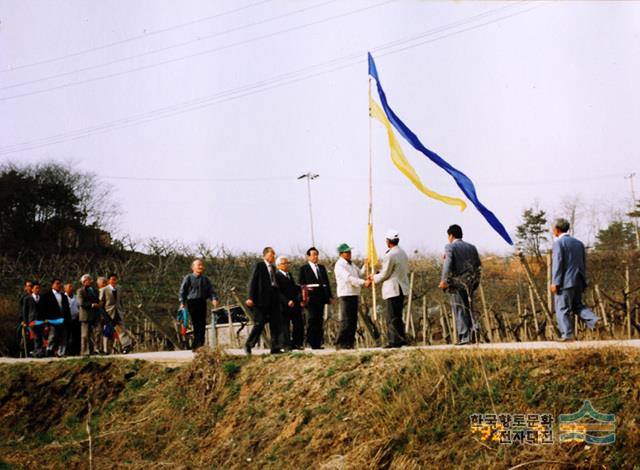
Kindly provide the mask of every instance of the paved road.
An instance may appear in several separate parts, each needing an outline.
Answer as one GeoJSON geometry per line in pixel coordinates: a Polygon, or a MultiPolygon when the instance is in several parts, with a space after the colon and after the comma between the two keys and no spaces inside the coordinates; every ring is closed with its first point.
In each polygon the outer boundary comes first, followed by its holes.
{"type": "MultiPolygon", "coordinates": [[[[612,340],[584,341],[565,343],[551,341],[529,342],[489,343],[465,346],[446,345],[416,346],[401,348],[405,350],[423,350],[427,351],[458,350],[538,350],[545,349],[552,350],[585,349],[618,347],[640,349],[640,340],[635,340],[612,340]]],[[[135,353],[124,355],[102,356],[95,356],[95,358],[115,358],[131,360],[137,359],[162,363],[169,365],[179,365],[192,361],[194,354],[190,351],[161,351],[159,352],[135,353]]],[[[365,348],[354,350],[343,350],[337,351],[332,348],[320,350],[306,349],[302,352],[317,355],[344,354],[356,354],[366,352],[387,351],[381,348],[365,348]]],[[[7,363],[61,361],[66,359],[51,358],[41,359],[24,359],[0,357],[0,364],[7,363]]],[[[226,353],[233,356],[245,356],[243,349],[225,349],[226,353]]],[[[253,355],[262,355],[270,353],[265,349],[253,349],[253,355]]]]}

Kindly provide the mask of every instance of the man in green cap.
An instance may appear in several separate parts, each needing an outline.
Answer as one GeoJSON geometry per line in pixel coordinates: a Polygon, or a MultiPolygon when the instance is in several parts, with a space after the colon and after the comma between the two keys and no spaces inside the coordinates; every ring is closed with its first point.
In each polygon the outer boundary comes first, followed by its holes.
{"type": "Polygon", "coordinates": [[[352,254],[350,246],[343,242],[337,249],[339,256],[334,269],[337,285],[337,295],[340,299],[341,313],[341,327],[336,342],[336,349],[354,349],[356,327],[357,323],[358,301],[360,293],[362,287],[368,288],[371,284],[371,280],[363,278],[365,274],[365,265],[359,270],[351,261],[352,254]]]}

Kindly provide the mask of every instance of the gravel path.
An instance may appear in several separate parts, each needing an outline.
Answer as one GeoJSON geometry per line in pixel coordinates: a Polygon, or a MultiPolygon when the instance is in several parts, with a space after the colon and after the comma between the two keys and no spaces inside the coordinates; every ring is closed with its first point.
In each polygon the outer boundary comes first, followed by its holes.
{"type": "MultiPolygon", "coordinates": [[[[585,349],[618,347],[631,348],[640,348],[640,340],[613,340],[581,341],[565,343],[552,341],[499,343],[486,343],[475,345],[460,346],[450,345],[414,346],[402,348],[402,350],[432,350],[436,351],[449,350],[518,350],[547,349],[552,350],[585,349]]],[[[161,351],[157,352],[133,353],[125,355],[101,356],[92,356],[98,359],[114,358],[132,360],[136,359],[173,365],[177,365],[190,362],[194,356],[193,351],[161,351]]],[[[333,348],[318,350],[307,349],[295,352],[317,355],[344,354],[356,354],[364,352],[374,352],[387,351],[382,348],[365,348],[353,350],[343,350],[337,351],[333,348]]],[[[49,358],[35,359],[29,358],[25,359],[5,357],[0,357],[0,364],[9,364],[29,362],[44,362],[68,360],[77,358],[49,358]]],[[[233,356],[245,356],[243,349],[225,349],[226,353],[233,356]]],[[[253,355],[264,355],[270,352],[265,349],[253,349],[253,355]]],[[[396,348],[389,351],[396,351],[396,348]]]]}

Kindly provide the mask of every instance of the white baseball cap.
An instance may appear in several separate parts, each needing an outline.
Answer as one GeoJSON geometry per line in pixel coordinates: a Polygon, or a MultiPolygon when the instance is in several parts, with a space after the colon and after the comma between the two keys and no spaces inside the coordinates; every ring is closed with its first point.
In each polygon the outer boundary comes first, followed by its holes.
{"type": "Polygon", "coordinates": [[[394,229],[389,229],[385,234],[385,238],[391,240],[398,239],[400,238],[399,235],[398,231],[394,229]]]}

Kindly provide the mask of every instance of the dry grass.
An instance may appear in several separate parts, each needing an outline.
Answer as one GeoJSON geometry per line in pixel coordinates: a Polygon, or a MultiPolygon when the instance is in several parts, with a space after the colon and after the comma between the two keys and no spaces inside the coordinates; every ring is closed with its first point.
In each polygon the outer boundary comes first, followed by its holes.
{"type": "Polygon", "coordinates": [[[640,391],[640,353],[620,349],[596,350],[509,352],[483,351],[400,351],[323,356],[295,354],[278,357],[232,358],[216,353],[200,354],[193,363],[178,370],[148,364],[107,361],[76,361],[38,366],[17,365],[0,367],[0,463],[35,468],[87,467],[88,452],[84,422],[89,399],[93,406],[94,468],[143,468],[152,465],[162,468],[317,468],[328,469],[509,468],[526,462],[547,461],[528,468],[631,468],[640,461],[640,391]],[[617,414],[617,440],[615,445],[590,448],[581,444],[556,444],[548,446],[510,446],[481,442],[469,429],[470,413],[519,413],[565,413],[577,411],[584,399],[590,399],[597,410],[617,414]],[[43,419],[46,407],[64,410],[53,419],[43,419]],[[34,461],[34,455],[48,455],[47,459],[34,461]]]}

